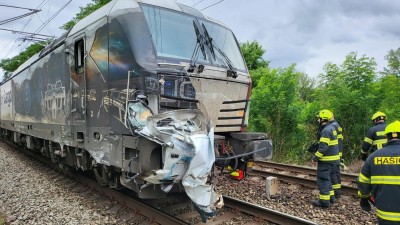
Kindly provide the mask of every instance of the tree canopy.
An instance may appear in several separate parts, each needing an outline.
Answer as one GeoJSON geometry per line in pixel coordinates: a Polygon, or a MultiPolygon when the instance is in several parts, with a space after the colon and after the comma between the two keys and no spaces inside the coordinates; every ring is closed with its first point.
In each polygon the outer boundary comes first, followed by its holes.
{"type": "Polygon", "coordinates": [[[241,49],[246,62],[247,68],[250,70],[256,70],[257,68],[264,67],[268,67],[269,63],[261,57],[265,54],[265,51],[258,42],[254,41],[250,42],[241,43],[240,46],[241,49]]]}
{"type": "Polygon", "coordinates": [[[400,48],[396,49],[398,50],[389,50],[388,54],[385,56],[385,60],[386,58],[388,64],[387,67],[384,68],[383,74],[388,75],[394,75],[398,77],[400,77],[400,48]]]}
{"type": "Polygon", "coordinates": [[[63,25],[60,28],[67,31],[68,30],[72,28],[76,23],[90,14],[98,9],[111,1],[112,0],[93,0],[93,3],[91,3],[87,4],[85,7],[80,7],[80,12],[78,12],[74,18],[63,25]]]}
{"type": "Polygon", "coordinates": [[[388,64],[384,71],[377,72],[375,59],[364,55],[359,55],[355,52],[351,52],[346,56],[341,64],[326,63],[320,76],[316,78],[311,78],[307,75],[296,70],[296,65],[292,65],[285,68],[272,68],[267,64],[260,65],[253,62],[260,62],[265,51],[260,44],[252,42],[252,44],[246,43],[241,45],[244,57],[247,62],[253,82],[249,126],[249,130],[267,133],[274,143],[273,158],[279,161],[304,163],[310,160],[310,155],[306,150],[310,143],[315,142],[318,125],[315,115],[322,109],[328,109],[334,112],[336,118],[344,130],[344,151],[343,155],[346,161],[358,159],[363,139],[367,130],[372,124],[370,116],[380,109],[388,116],[389,122],[400,118],[400,94],[397,90],[400,85],[399,70],[400,48],[396,50],[390,50],[385,58],[388,64]]]}
{"type": "Polygon", "coordinates": [[[13,71],[14,71],[22,64],[31,57],[42,50],[44,48],[43,43],[36,43],[31,45],[25,50],[18,55],[11,58],[2,59],[0,62],[0,68],[2,68],[5,72],[5,74],[3,78],[4,80],[8,78],[13,71]]]}

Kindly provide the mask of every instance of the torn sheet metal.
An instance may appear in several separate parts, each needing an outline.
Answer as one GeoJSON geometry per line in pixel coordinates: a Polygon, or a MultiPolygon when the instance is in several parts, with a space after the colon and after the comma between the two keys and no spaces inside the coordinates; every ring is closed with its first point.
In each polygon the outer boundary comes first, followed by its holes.
{"type": "Polygon", "coordinates": [[[202,112],[198,110],[186,109],[165,112],[153,116],[150,110],[140,101],[135,101],[128,104],[129,111],[128,116],[128,121],[132,131],[133,132],[158,143],[163,146],[163,157],[164,167],[159,170],[153,171],[143,179],[152,184],[165,184],[163,189],[166,193],[171,190],[174,184],[181,182],[187,194],[195,204],[200,213],[208,216],[215,215],[216,208],[222,207],[222,196],[216,193],[213,186],[210,181],[212,167],[215,161],[214,146],[214,130],[206,120],[202,112]]]}

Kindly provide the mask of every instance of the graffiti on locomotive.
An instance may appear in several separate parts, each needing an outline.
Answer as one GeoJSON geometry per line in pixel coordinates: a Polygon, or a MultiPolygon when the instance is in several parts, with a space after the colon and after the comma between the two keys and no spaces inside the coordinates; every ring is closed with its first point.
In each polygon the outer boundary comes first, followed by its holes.
{"type": "Polygon", "coordinates": [[[185,192],[195,204],[202,217],[214,215],[217,208],[223,205],[222,196],[215,191],[213,172],[214,165],[224,168],[228,166],[234,170],[245,169],[248,163],[258,158],[269,159],[272,153],[272,143],[264,133],[246,132],[250,106],[251,80],[237,41],[232,31],[223,24],[208,17],[198,10],[173,1],[127,0],[114,0],[77,23],[74,27],[19,67],[0,87],[1,103],[0,114],[1,135],[32,150],[36,150],[54,162],[81,170],[92,170],[98,182],[102,185],[118,189],[123,187],[135,190],[140,198],[159,198],[173,192],[185,192]]]}

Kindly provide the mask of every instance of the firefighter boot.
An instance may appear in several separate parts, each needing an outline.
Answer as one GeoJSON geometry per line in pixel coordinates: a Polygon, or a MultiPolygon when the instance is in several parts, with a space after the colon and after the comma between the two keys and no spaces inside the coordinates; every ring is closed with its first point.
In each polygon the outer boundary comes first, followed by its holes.
{"type": "Polygon", "coordinates": [[[312,204],[315,206],[323,208],[328,208],[330,204],[329,202],[323,202],[319,200],[315,200],[317,201],[312,201],[312,204]]]}
{"type": "Polygon", "coordinates": [[[333,196],[331,196],[330,199],[330,204],[333,205],[335,201],[335,197],[333,196]]]}
{"type": "Polygon", "coordinates": [[[371,206],[368,200],[369,199],[363,198],[361,199],[360,200],[360,205],[363,210],[367,212],[370,212],[371,210],[371,206]]]}
{"type": "Polygon", "coordinates": [[[341,197],[341,190],[335,190],[335,198],[338,199],[341,197]]]}

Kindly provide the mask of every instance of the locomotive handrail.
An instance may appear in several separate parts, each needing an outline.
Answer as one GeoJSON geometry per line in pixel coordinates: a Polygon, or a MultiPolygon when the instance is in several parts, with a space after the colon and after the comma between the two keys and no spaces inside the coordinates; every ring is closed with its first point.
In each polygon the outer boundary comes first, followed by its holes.
{"type": "Polygon", "coordinates": [[[129,129],[127,121],[128,112],[128,108],[129,96],[130,98],[129,93],[129,88],[131,73],[134,73],[134,71],[128,71],[127,84],[127,89],[126,87],[127,93],[127,95],[125,101],[125,127],[129,129]]]}
{"type": "Polygon", "coordinates": [[[215,160],[228,160],[237,158],[245,156],[259,152],[266,150],[267,150],[267,147],[262,147],[264,148],[261,148],[257,150],[250,152],[241,154],[228,157],[215,157],[215,160]]]}

